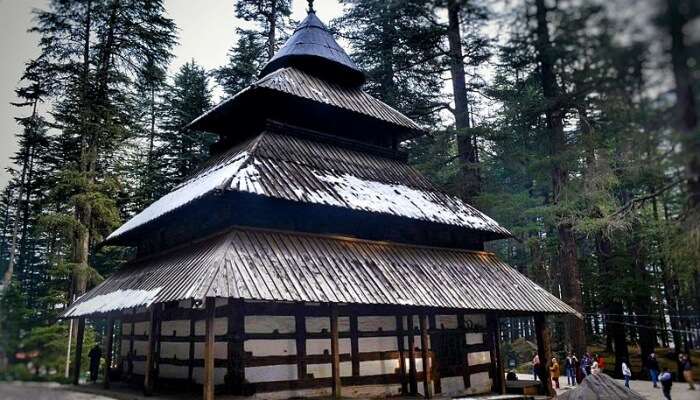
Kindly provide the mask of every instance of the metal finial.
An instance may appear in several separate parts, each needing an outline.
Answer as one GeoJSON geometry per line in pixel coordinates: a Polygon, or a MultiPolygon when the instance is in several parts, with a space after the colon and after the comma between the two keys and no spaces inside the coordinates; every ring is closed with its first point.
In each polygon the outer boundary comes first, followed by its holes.
{"type": "Polygon", "coordinates": [[[307,0],[308,4],[308,12],[311,13],[315,13],[315,11],[313,7],[313,4],[314,0],[307,0]]]}

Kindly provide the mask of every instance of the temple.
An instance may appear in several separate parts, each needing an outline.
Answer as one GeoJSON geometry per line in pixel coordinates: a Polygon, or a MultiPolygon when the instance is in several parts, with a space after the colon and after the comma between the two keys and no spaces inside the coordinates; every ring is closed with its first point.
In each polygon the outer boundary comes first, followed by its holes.
{"type": "Polygon", "coordinates": [[[540,357],[547,360],[545,315],[576,312],[483,248],[485,242],[510,237],[508,230],[459,198],[437,187],[409,165],[398,143],[422,133],[422,128],[404,115],[362,91],[364,76],[312,10],[285,44],[263,69],[258,81],[191,122],[190,128],[216,133],[219,138],[208,161],[187,180],[129,220],[106,239],[105,244],[136,247],[136,257],[68,307],[62,317],[76,319],[78,335],[74,380],[78,383],[85,319],[107,319],[105,386],[116,379],[140,385],[147,394],[180,387],[202,393],[205,400],[212,400],[217,393],[257,398],[415,396],[504,392],[503,366],[500,358],[498,317],[531,315],[536,320],[540,357]]]}

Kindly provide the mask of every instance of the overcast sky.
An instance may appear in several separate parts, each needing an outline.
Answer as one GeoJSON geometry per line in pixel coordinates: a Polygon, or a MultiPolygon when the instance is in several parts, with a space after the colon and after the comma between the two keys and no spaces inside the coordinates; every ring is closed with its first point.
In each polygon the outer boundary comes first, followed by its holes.
{"type": "MultiPolygon", "coordinates": [[[[8,178],[6,167],[10,165],[10,157],[16,150],[16,140],[15,135],[18,129],[14,119],[18,110],[9,103],[15,100],[14,92],[26,61],[38,55],[37,36],[26,32],[32,24],[32,9],[45,9],[50,0],[0,0],[0,52],[3,56],[0,68],[0,189],[6,185],[8,178]]],[[[175,70],[184,63],[192,59],[210,70],[221,65],[226,61],[226,52],[234,41],[234,33],[237,22],[234,17],[233,0],[165,0],[166,9],[179,28],[179,44],[174,50],[175,58],[170,70],[175,70]]],[[[342,9],[336,0],[320,0],[315,3],[317,14],[325,23],[340,15],[342,9]]],[[[307,0],[293,0],[293,17],[299,21],[306,15],[307,0]]]]}

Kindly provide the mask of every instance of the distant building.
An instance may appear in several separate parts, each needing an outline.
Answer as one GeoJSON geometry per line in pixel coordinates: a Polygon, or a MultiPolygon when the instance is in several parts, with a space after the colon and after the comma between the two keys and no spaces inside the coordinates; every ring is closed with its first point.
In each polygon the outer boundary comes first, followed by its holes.
{"type": "Polygon", "coordinates": [[[145,390],[202,387],[207,400],[216,392],[274,398],[326,395],[354,397],[406,394],[501,392],[504,378],[502,365],[497,362],[499,351],[498,316],[535,316],[542,331],[545,313],[574,313],[573,309],[482,248],[485,242],[510,237],[509,232],[495,221],[453,195],[440,190],[408,164],[397,143],[421,133],[421,128],[401,113],[362,91],[364,76],[312,11],[264,68],[258,81],[195,120],[190,127],[219,134],[210,159],[197,173],[128,221],[106,239],[106,244],[138,247],[137,257],[70,306],[63,316],[79,319],[78,330],[81,337],[85,318],[108,318],[110,333],[117,320],[118,362],[122,378],[143,383],[145,390]]]}

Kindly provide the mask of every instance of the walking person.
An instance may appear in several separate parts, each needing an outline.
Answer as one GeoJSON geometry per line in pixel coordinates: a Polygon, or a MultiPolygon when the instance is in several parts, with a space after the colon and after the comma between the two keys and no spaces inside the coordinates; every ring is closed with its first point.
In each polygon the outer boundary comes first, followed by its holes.
{"type": "Polygon", "coordinates": [[[682,353],[682,357],[681,361],[682,365],[683,376],[685,380],[689,386],[689,390],[695,390],[691,361],[689,355],[683,354],[682,353]]]}
{"type": "Polygon", "coordinates": [[[664,368],[663,373],[659,377],[660,383],[661,381],[662,391],[665,399],[671,400],[671,389],[673,382],[673,378],[668,368],[664,368]]]}
{"type": "Polygon", "coordinates": [[[590,360],[587,354],[584,354],[581,359],[580,365],[580,369],[582,377],[581,380],[586,379],[584,378],[590,374],[590,368],[589,364],[590,360]]]}
{"type": "Polygon", "coordinates": [[[625,383],[625,387],[629,389],[630,387],[629,383],[631,378],[631,370],[628,365],[626,360],[624,360],[621,367],[623,376],[625,383]]]}
{"type": "Polygon", "coordinates": [[[572,353],[569,352],[566,358],[564,367],[567,378],[567,386],[575,386],[576,384],[575,357],[572,353]]]}
{"type": "Polygon", "coordinates": [[[649,359],[647,361],[647,368],[649,372],[652,383],[654,388],[658,388],[659,365],[658,361],[654,352],[649,355],[649,359]]]}
{"type": "Polygon", "coordinates": [[[540,362],[539,355],[536,353],[532,360],[533,368],[533,372],[534,380],[537,381],[540,374],[540,362]]]}
{"type": "Polygon", "coordinates": [[[549,368],[550,374],[553,384],[553,386],[557,389],[561,388],[560,387],[559,381],[560,375],[560,367],[558,362],[557,359],[553,357],[551,361],[551,364],[549,368]]]}

